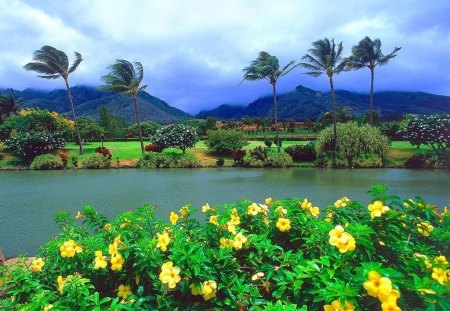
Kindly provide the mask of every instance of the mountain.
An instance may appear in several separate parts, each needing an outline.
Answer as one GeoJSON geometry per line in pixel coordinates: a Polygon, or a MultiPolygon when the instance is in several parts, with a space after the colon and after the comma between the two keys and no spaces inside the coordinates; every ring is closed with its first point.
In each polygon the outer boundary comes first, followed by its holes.
{"type": "MultiPolygon", "coordinates": [[[[407,113],[420,114],[450,113],[450,97],[420,92],[399,92],[389,91],[387,92],[379,92],[374,94],[374,109],[380,112],[382,116],[399,115],[407,113]]],[[[285,119],[292,118],[298,120],[317,119],[323,111],[331,111],[331,96],[329,92],[324,93],[307,88],[300,85],[293,91],[283,94],[277,96],[278,102],[278,114],[280,119],[285,119]]],[[[240,106],[222,105],[214,109],[207,111],[202,111],[195,117],[202,118],[212,116],[222,119],[233,119],[240,118],[246,115],[253,117],[268,117],[273,115],[273,96],[265,96],[254,101],[246,107],[240,106]]],[[[369,95],[340,90],[335,92],[337,105],[339,107],[347,107],[352,114],[361,115],[368,111],[369,107],[369,95]]]]}
{"type": "MultiPolygon", "coordinates": [[[[135,111],[133,102],[131,96],[125,96],[99,90],[93,87],[84,86],[71,87],[71,91],[77,116],[87,116],[92,117],[97,120],[99,119],[99,108],[104,105],[111,113],[124,119],[129,124],[135,123],[135,111]]],[[[22,91],[8,89],[3,91],[11,93],[17,98],[22,98],[21,108],[26,108],[33,107],[46,109],[60,113],[66,113],[70,118],[71,114],[70,105],[67,98],[67,94],[66,90],[61,89],[50,91],[46,91],[31,89],[26,89],[22,91]]],[[[141,121],[151,121],[166,124],[175,122],[184,119],[192,118],[192,116],[178,109],[171,106],[164,101],[145,92],[140,92],[138,99],[141,121]]]]}

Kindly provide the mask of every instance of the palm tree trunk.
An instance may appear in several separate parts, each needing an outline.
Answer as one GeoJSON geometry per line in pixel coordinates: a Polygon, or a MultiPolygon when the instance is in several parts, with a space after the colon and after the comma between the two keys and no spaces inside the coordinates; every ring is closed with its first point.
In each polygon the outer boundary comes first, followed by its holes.
{"type": "Polygon", "coordinates": [[[374,69],[372,68],[370,68],[371,72],[371,78],[370,95],[370,102],[369,119],[369,124],[372,125],[373,125],[373,95],[374,77],[374,69]]]}
{"type": "Polygon", "coordinates": [[[144,146],[142,132],[140,122],[140,116],[137,101],[137,95],[133,95],[133,100],[135,108],[136,118],[140,140],[142,156],[145,152],[144,146]]]}
{"type": "Polygon", "coordinates": [[[67,78],[64,79],[66,85],[68,96],[69,102],[71,106],[71,109],[75,125],[76,132],[77,138],[79,145],[80,152],[81,156],[84,152],[83,151],[83,147],[81,138],[77,121],[73,103],[72,97],[70,89],[67,78]]]}
{"type": "Polygon", "coordinates": [[[276,131],[276,141],[278,152],[280,152],[279,134],[278,125],[278,121],[277,104],[276,87],[276,83],[274,83],[272,84],[273,88],[274,108],[275,127],[276,131]]]}
{"type": "Polygon", "coordinates": [[[333,124],[333,154],[334,152],[333,156],[337,155],[336,154],[337,133],[337,127],[336,112],[336,99],[334,91],[334,87],[333,83],[332,76],[329,77],[330,89],[331,87],[332,104],[333,124]]]}

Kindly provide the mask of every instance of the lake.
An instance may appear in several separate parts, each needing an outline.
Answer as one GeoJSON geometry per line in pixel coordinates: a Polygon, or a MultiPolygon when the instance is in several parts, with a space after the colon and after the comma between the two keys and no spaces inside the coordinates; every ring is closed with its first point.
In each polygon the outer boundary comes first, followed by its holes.
{"type": "Polygon", "coordinates": [[[69,211],[74,215],[85,205],[93,205],[100,212],[112,217],[123,211],[134,209],[146,203],[157,205],[156,216],[167,219],[171,210],[178,211],[185,203],[199,209],[206,203],[212,205],[236,201],[243,198],[262,203],[267,196],[276,199],[291,197],[307,198],[322,209],[344,195],[366,204],[371,200],[366,191],[374,184],[383,183],[388,185],[391,193],[407,199],[416,196],[421,196],[425,201],[442,207],[450,203],[450,170],[370,169],[318,169],[310,168],[264,169],[218,168],[214,169],[168,169],[154,170],[132,169],[40,171],[0,171],[0,245],[6,257],[11,257],[21,253],[35,254],[39,246],[47,241],[58,232],[52,220],[56,211],[62,209],[69,211]]]}

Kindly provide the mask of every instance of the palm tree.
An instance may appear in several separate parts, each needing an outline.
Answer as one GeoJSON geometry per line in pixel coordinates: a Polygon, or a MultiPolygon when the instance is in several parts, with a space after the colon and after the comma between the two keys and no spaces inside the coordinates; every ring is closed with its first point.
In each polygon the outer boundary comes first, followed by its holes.
{"type": "Polygon", "coordinates": [[[300,63],[301,66],[309,70],[306,74],[317,77],[323,74],[326,74],[329,80],[331,91],[332,103],[333,119],[334,139],[333,137],[334,153],[336,150],[336,142],[337,138],[336,123],[336,99],[334,91],[333,79],[333,75],[341,73],[345,68],[346,60],[342,58],[342,53],[343,49],[342,42],[336,45],[333,38],[330,40],[327,38],[313,42],[313,48],[309,49],[307,54],[305,54],[302,58],[305,62],[300,63]]]}
{"type": "Polygon", "coordinates": [[[393,51],[389,55],[384,55],[381,50],[381,43],[380,39],[376,39],[372,41],[368,36],[361,40],[358,44],[352,47],[352,55],[348,59],[348,64],[350,69],[358,70],[366,67],[370,69],[371,74],[370,97],[370,101],[369,124],[372,124],[373,120],[373,96],[374,74],[374,70],[377,65],[385,65],[393,58],[397,56],[397,52],[402,48],[396,46],[393,51]]]}
{"type": "Polygon", "coordinates": [[[258,80],[267,79],[272,86],[273,93],[274,107],[275,126],[276,132],[276,143],[278,148],[278,152],[280,152],[280,147],[278,125],[277,100],[276,89],[276,85],[279,78],[286,75],[294,69],[298,65],[294,65],[295,61],[291,61],[286,65],[280,69],[279,62],[278,58],[269,54],[268,52],[260,51],[257,59],[252,61],[250,65],[243,69],[244,73],[243,79],[241,83],[245,80],[254,81],[258,80]]]}
{"type": "Polygon", "coordinates": [[[46,79],[56,79],[61,77],[64,79],[75,125],[76,132],[81,154],[83,154],[83,148],[77,121],[74,107],[69,85],[68,80],[69,74],[74,72],[83,59],[80,53],[74,51],[75,59],[70,68],[67,55],[63,52],[51,46],[44,46],[40,49],[35,51],[33,55],[33,62],[28,63],[23,67],[28,71],[34,71],[40,74],[37,76],[46,79]]]}
{"type": "Polygon", "coordinates": [[[119,93],[125,95],[131,95],[133,100],[140,139],[142,155],[145,153],[141,126],[140,121],[140,116],[137,98],[139,92],[145,89],[148,85],[140,85],[143,78],[143,65],[139,62],[134,62],[134,65],[126,60],[118,59],[116,63],[108,67],[110,73],[101,78],[106,83],[102,88],[106,90],[119,93]]]}

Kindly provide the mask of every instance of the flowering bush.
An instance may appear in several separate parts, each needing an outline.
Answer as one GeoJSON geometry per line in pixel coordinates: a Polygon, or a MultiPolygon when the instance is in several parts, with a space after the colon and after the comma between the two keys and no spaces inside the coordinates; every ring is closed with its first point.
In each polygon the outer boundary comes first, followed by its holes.
{"type": "Polygon", "coordinates": [[[413,145],[417,145],[418,148],[422,144],[430,147],[435,150],[444,150],[450,147],[450,114],[443,114],[441,115],[425,115],[412,118],[406,127],[402,132],[405,139],[409,141],[413,145]]]}
{"type": "Polygon", "coordinates": [[[171,124],[160,129],[152,136],[151,140],[153,144],[162,149],[172,147],[179,148],[185,153],[186,148],[194,147],[196,142],[198,141],[198,136],[195,129],[189,125],[181,124],[171,124]]]}
{"type": "Polygon", "coordinates": [[[405,200],[387,194],[385,187],[375,185],[370,192],[373,198],[369,207],[344,197],[322,210],[305,198],[277,200],[268,197],[263,204],[246,200],[220,206],[204,205],[201,209],[206,221],[200,222],[192,217],[193,211],[189,205],[171,213],[166,221],[154,218],[152,207],[146,206],[119,215],[111,222],[88,205],[76,215],[77,221],[66,212],[60,212],[55,219],[61,231],[59,235],[40,248],[37,259],[30,264],[18,264],[2,268],[0,279],[0,307],[7,309],[48,310],[50,306],[57,310],[323,310],[449,310],[450,292],[448,257],[450,250],[450,214],[446,209],[439,215],[437,207],[425,203],[420,198],[405,200]]]}
{"type": "Polygon", "coordinates": [[[5,141],[5,148],[13,154],[19,157],[25,162],[29,162],[39,155],[51,153],[65,146],[65,140],[57,133],[53,133],[45,131],[32,131],[30,132],[19,132],[13,135],[5,141]]]}
{"type": "Polygon", "coordinates": [[[162,148],[157,146],[153,144],[148,144],[150,145],[146,145],[144,148],[146,152],[156,152],[161,153],[163,149],[162,148]]]}
{"type": "Polygon", "coordinates": [[[95,149],[95,153],[98,153],[111,160],[112,156],[112,155],[109,149],[108,148],[99,146],[95,149]]]}

